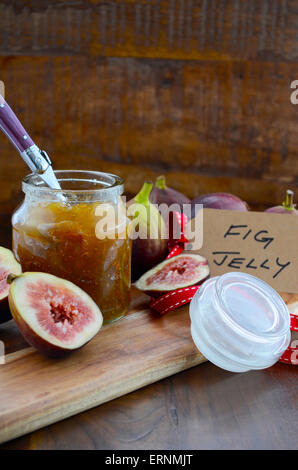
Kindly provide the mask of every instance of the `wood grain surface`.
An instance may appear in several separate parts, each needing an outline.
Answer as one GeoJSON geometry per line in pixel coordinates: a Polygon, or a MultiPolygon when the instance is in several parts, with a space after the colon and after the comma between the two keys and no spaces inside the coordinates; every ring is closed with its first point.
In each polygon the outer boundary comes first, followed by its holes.
{"type": "MultiPolygon", "coordinates": [[[[99,405],[156,381],[187,369],[205,361],[204,357],[198,352],[191,339],[188,307],[183,307],[163,317],[156,316],[148,308],[148,297],[134,290],[131,312],[121,321],[105,326],[97,336],[87,346],[70,357],[62,360],[54,360],[43,357],[32,348],[26,346],[13,321],[0,325],[0,337],[6,348],[6,363],[0,367],[0,442],[5,442],[99,405]]],[[[290,294],[282,294],[290,310],[298,313],[298,295],[290,294]]],[[[179,419],[172,410],[172,420],[179,419]]],[[[199,368],[194,374],[200,374],[199,368]]]]}
{"type": "Polygon", "coordinates": [[[19,54],[37,54],[46,53],[50,55],[84,54],[102,56],[124,56],[177,59],[227,60],[231,59],[248,60],[297,61],[297,53],[294,40],[296,31],[296,0],[251,0],[247,1],[219,0],[120,0],[108,1],[96,0],[72,1],[56,0],[52,2],[45,0],[33,0],[29,3],[25,0],[2,0],[0,21],[1,39],[1,53],[7,55],[12,52],[19,54]]]}
{"type": "MultiPolygon", "coordinates": [[[[86,1],[79,2],[6,0],[0,6],[0,79],[5,82],[6,97],[38,144],[47,149],[57,168],[97,168],[110,166],[119,172],[129,172],[121,165],[140,170],[135,183],[135,171],[127,180],[128,192],[135,192],[141,178],[149,173],[173,172],[174,183],[192,198],[206,190],[230,189],[240,196],[264,205],[276,204],[283,198],[284,187],[274,188],[278,182],[295,190],[298,181],[296,116],[298,110],[290,101],[290,83],[298,77],[297,52],[297,10],[295,0],[224,0],[168,0],[86,1]],[[201,175],[207,177],[208,185],[201,183],[201,175]],[[250,178],[251,184],[244,183],[243,178],[250,178]]],[[[13,199],[12,191],[17,191],[17,178],[26,172],[24,165],[3,135],[0,139],[1,155],[10,155],[8,161],[0,160],[1,203],[13,199]]]]}
{"type": "Polygon", "coordinates": [[[158,382],[93,409],[0,446],[0,450],[67,450],[84,449],[125,450],[154,449],[158,450],[179,449],[297,449],[297,430],[298,426],[297,401],[297,373],[294,367],[279,363],[267,370],[251,372],[244,374],[234,374],[221,370],[208,362],[158,382]]]}
{"type": "MultiPolygon", "coordinates": [[[[2,0],[0,6],[0,80],[5,81],[6,97],[38,144],[49,152],[57,169],[76,168],[112,171],[126,177],[126,192],[135,194],[145,179],[152,179],[160,173],[167,173],[169,184],[192,197],[210,191],[233,192],[249,202],[254,209],[279,203],[288,187],[295,190],[298,184],[297,147],[297,107],[290,102],[290,83],[298,78],[297,29],[297,0],[126,0],[122,1],[2,0]]],[[[277,364],[267,370],[238,374],[226,373],[208,362],[105,404],[2,445],[2,449],[297,449],[298,416],[297,370],[292,366],[277,364]]],[[[0,136],[0,244],[9,247],[11,243],[10,224],[11,213],[21,199],[20,180],[28,170],[4,136],[0,136]]],[[[8,341],[12,352],[23,348],[22,341],[12,329],[8,341]]]]}
{"type": "Polygon", "coordinates": [[[282,176],[294,183],[298,170],[296,154],[297,142],[295,126],[297,111],[290,101],[289,77],[297,75],[298,69],[296,64],[280,63],[277,70],[275,64],[256,62],[252,63],[176,61],[172,63],[151,59],[113,58],[93,58],[82,56],[60,57],[22,57],[0,58],[1,79],[6,83],[6,98],[20,115],[28,130],[39,144],[45,146],[54,159],[56,166],[61,167],[56,155],[65,154],[70,157],[70,164],[75,156],[84,156],[154,168],[196,172],[209,172],[214,175],[278,178],[282,176]]]}
{"type": "Polygon", "coordinates": [[[152,313],[148,307],[148,297],[144,295],[136,295],[129,314],[119,322],[104,326],[100,332],[86,347],[69,357],[58,361],[45,358],[32,348],[9,352],[10,347],[9,336],[15,341],[9,322],[0,326],[0,336],[6,348],[6,363],[0,367],[0,442],[4,442],[108,401],[163,378],[181,371],[205,361],[204,357],[198,352],[191,339],[188,307],[182,308],[162,318],[152,313]]]}

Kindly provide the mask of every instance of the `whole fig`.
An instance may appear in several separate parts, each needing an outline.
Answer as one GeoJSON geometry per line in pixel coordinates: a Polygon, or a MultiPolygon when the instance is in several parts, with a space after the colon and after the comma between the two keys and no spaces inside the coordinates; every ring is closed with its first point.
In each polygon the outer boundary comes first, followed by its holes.
{"type": "Polygon", "coordinates": [[[128,202],[128,215],[132,220],[132,225],[134,232],[132,235],[133,240],[132,251],[132,283],[144,273],[165,259],[168,253],[168,241],[165,224],[158,210],[149,200],[149,196],[153,187],[153,183],[149,182],[145,182],[142,188],[135,198],[128,202]]]}
{"type": "Polygon", "coordinates": [[[179,204],[181,211],[183,208],[183,204],[188,204],[191,202],[190,199],[180,192],[174,189],[170,188],[166,185],[166,180],[165,176],[161,175],[161,176],[157,177],[154,188],[152,190],[150,195],[150,199],[151,203],[159,205],[160,204],[167,204],[168,206],[172,204],[179,204]]]}
{"type": "Polygon", "coordinates": [[[204,208],[220,209],[238,211],[247,211],[248,207],[246,203],[236,196],[232,194],[228,193],[220,192],[215,193],[211,193],[202,195],[196,198],[192,202],[192,219],[196,214],[196,204],[202,204],[204,208]]]}
{"type": "MultiPolygon", "coordinates": [[[[190,205],[191,203],[190,199],[180,192],[171,188],[167,187],[166,182],[165,176],[161,175],[162,176],[157,177],[154,188],[152,190],[150,195],[150,199],[151,203],[161,206],[159,209],[168,230],[169,238],[171,240],[180,238],[180,227],[177,226],[177,219],[173,215],[173,211],[176,212],[181,213],[184,211],[189,218],[190,214],[186,213],[186,205],[190,205]],[[166,210],[170,207],[170,211],[166,210]]],[[[190,206],[189,210],[190,213],[190,206]]]]}
{"type": "Polygon", "coordinates": [[[266,210],[265,211],[265,212],[272,213],[286,214],[293,215],[298,215],[298,211],[296,209],[296,204],[293,204],[294,192],[290,190],[286,190],[286,198],[282,205],[272,207],[266,210]]]}

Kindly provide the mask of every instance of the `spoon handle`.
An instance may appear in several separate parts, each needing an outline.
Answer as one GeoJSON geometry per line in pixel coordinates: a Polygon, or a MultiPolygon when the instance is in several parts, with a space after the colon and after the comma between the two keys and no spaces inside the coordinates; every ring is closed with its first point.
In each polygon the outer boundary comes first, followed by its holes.
{"type": "Polygon", "coordinates": [[[33,141],[26,131],[13,111],[1,95],[0,96],[0,128],[6,135],[17,149],[25,162],[33,172],[44,174],[51,164],[51,161],[45,151],[39,149],[39,148],[33,141]]]}
{"type": "Polygon", "coordinates": [[[13,111],[1,95],[0,96],[0,128],[7,136],[20,153],[24,151],[35,144],[24,128],[13,111]]]}

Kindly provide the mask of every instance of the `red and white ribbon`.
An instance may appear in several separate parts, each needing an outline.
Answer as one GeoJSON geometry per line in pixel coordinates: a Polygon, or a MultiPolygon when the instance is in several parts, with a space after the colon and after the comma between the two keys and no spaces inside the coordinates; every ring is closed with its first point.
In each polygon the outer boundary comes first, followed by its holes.
{"type": "Polygon", "coordinates": [[[169,259],[180,254],[184,251],[185,243],[188,243],[188,239],[185,236],[184,232],[188,219],[186,215],[181,213],[175,212],[173,212],[173,217],[174,215],[180,227],[180,238],[178,239],[173,239],[169,240],[168,245],[169,253],[166,259],[169,259]]]}
{"type": "Polygon", "coordinates": [[[298,315],[296,314],[290,314],[291,320],[291,330],[294,331],[298,331],[298,315]]]}
{"type": "Polygon", "coordinates": [[[164,294],[157,298],[152,298],[150,303],[150,307],[155,310],[161,315],[163,315],[183,305],[190,303],[190,302],[200,286],[196,284],[196,286],[187,287],[171,291],[170,293],[164,294]]]}
{"type": "MultiPolygon", "coordinates": [[[[298,338],[297,340],[293,340],[291,344],[283,354],[279,360],[282,362],[287,364],[298,365],[298,338]]],[[[298,315],[294,314],[290,314],[291,319],[291,323],[290,327],[291,331],[298,331],[298,315]]]]}

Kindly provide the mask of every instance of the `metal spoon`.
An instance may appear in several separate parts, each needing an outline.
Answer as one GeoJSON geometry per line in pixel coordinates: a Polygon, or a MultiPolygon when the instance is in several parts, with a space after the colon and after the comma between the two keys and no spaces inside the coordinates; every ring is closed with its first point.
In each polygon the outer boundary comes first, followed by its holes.
{"type": "Polygon", "coordinates": [[[0,94],[0,128],[6,135],[17,149],[25,162],[29,167],[33,173],[37,173],[50,188],[55,189],[61,189],[61,188],[52,168],[51,160],[45,151],[40,149],[33,141],[24,128],[8,104],[0,94]]]}

